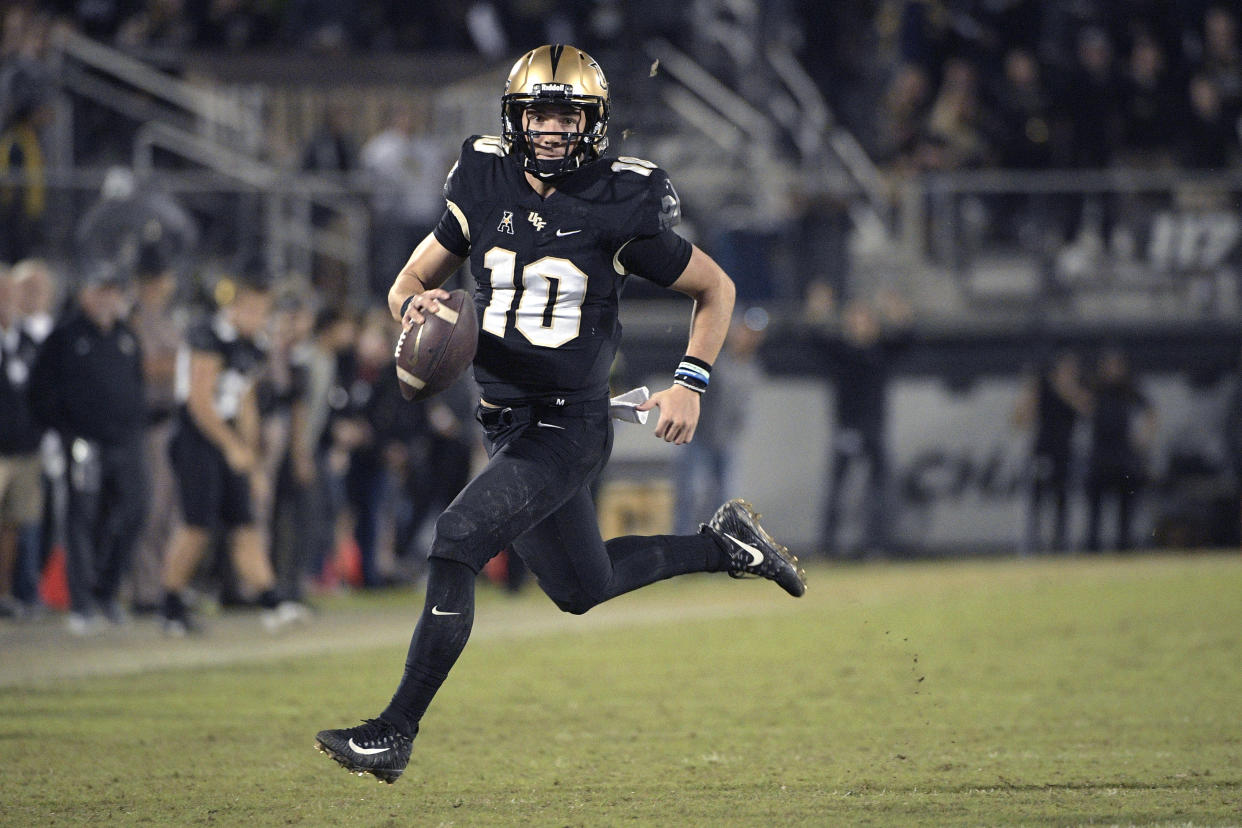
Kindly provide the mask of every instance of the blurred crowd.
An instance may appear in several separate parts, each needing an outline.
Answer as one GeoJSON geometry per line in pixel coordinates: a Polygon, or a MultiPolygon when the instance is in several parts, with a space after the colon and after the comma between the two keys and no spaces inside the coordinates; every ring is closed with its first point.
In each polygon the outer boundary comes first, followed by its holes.
{"type": "Polygon", "coordinates": [[[874,154],[884,163],[915,170],[996,167],[1020,169],[1133,167],[1219,169],[1236,162],[1239,145],[1238,117],[1242,114],[1242,46],[1237,5],[1209,0],[1182,2],[946,2],[912,0],[887,6],[877,20],[877,34],[886,45],[888,79],[871,135],[874,154]]]}
{"type": "Polygon", "coordinates": [[[516,46],[546,42],[568,42],[586,48],[628,32],[650,33],[667,20],[667,32],[675,31],[676,14],[651,1],[594,0],[586,3],[573,0],[426,0],[414,4],[388,0],[114,0],[94,0],[88,3],[57,0],[38,4],[88,36],[130,51],[153,53],[162,50],[244,50],[305,49],[334,53],[416,50],[445,51],[474,51],[491,58],[507,56],[516,46]]]}
{"type": "Polygon", "coordinates": [[[1237,5],[1219,0],[1124,0],[844,0],[830,4],[788,0],[766,4],[740,3],[713,16],[698,6],[612,0],[486,0],[408,4],[381,0],[255,2],[251,0],[101,0],[89,3],[9,3],[4,55],[37,51],[22,17],[71,26],[89,36],[124,49],[268,51],[309,49],[358,54],[411,51],[475,53],[498,60],[537,42],[570,42],[594,52],[661,36],[685,45],[715,41],[706,20],[750,21],[767,36],[790,44],[845,124],[860,137],[876,159],[901,169],[1010,168],[1098,168],[1116,164],[1214,169],[1232,164],[1239,149],[1237,121],[1242,111],[1242,46],[1237,5]]]}
{"type": "Polygon", "coordinates": [[[193,631],[196,595],[227,605],[263,607],[264,624],[273,629],[306,618],[306,598],[344,585],[367,589],[418,581],[434,517],[466,482],[478,438],[471,422],[475,395],[468,379],[429,403],[408,403],[400,397],[391,360],[397,325],[384,308],[353,311],[329,303],[303,279],[273,280],[258,267],[220,277],[206,298],[188,294],[166,247],[147,239],[131,263],[114,256],[61,273],[45,260],[25,259],[0,270],[0,611],[6,617],[38,616],[55,569],[68,587],[69,630],[87,635],[109,624],[125,626],[133,614],[154,615],[174,634],[193,631]]]}

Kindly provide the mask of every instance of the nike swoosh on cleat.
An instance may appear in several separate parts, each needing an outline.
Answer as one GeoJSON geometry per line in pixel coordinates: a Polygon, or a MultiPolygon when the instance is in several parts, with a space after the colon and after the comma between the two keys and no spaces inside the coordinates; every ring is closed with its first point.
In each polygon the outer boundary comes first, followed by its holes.
{"type": "Polygon", "coordinates": [[[567,231],[559,229],[556,232],[556,236],[561,237],[572,235],[581,232],[581,229],[571,230],[567,231]]]}
{"type": "Polygon", "coordinates": [[[352,738],[348,742],[348,747],[356,753],[364,755],[373,755],[383,753],[389,751],[391,747],[379,748],[363,748],[357,745],[352,738]]]}
{"type": "Polygon", "coordinates": [[[752,559],[750,563],[751,566],[758,566],[764,561],[764,553],[752,545],[746,543],[727,533],[722,533],[728,538],[737,544],[751,555],[752,559]]]}
{"type": "Polygon", "coordinates": [[[557,425],[543,422],[544,421],[537,421],[537,424],[539,427],[550,428],[561,430],[565,430],[564,426],[557,425]]]}
{"type": "Polygon", "coordinates": [[[462,612],[456,612],[442,611],[438,609],[438,605],[434,605],[431,611],[431,615],[442,616],[449,616],[460,615],[462,612]]]}

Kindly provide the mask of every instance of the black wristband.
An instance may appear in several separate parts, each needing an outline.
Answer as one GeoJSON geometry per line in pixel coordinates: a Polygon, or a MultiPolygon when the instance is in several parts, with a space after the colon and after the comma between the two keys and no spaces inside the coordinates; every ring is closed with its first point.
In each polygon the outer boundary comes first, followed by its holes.
{"type": "Polygon", "coordinates": [[[415,294],[410,294],[403,302],[400,309],[400,315],[403,320],[410,304],[415,297],[415,294]]]}
{"type": "Polygon", "coordinates": [[[701,394],[705,392],[710,382],[711,365],[705,361],[686,354],[682,359],[674,373],[674,383],[701,394]]]}

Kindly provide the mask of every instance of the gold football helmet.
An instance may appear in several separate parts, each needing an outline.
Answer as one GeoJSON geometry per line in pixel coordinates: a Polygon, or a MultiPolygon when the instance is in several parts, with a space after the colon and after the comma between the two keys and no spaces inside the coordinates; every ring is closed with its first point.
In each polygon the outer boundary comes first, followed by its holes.
{"type": "Polygon", "coordinates": [[[509,74],[502,100],[502,119],[503,135],[511,153],[526,170],[544,179],[554,178],[576,170],[584,161],[597,159],[607,148],[608,140],[605,136],[609,115],[609,93],[607,81],[599,65],[586,53],[572,46],[558,44],[538,47],[519,58],[509,74]],[[571,106],[585,113],[585,122],[580,131],[564,135],[570,146],[564,159],[538,159],[523,122],[523,113],[527,107],[542,103],[553,103],[571,106]]]}

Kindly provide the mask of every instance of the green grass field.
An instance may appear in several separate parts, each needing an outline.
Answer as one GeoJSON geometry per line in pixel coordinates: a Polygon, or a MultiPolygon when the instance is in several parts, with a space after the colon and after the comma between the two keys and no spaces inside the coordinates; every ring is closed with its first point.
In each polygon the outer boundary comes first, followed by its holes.
{"type": "Polygon", "coordinates": [[[1242,825],[1242,555],[985,561],[812,568],[809,595],[795,602],[771,584],[702,576],[662,584],[572,619],[533,591],[514,600],[482,589],[474,638],[423,723],[410,769],[393,787],[351,776],[312,749],[314,732],[376,714],[392,692],[420,597],[410,593],[335,599],[309,629],[268,641],[250,616],[221,618],[203,641],[169,642],[142,624],[89,642],[74,641],[56,624],[0,627],[0,824],[21,826],[96,823],[195,825],[1047,825],[1242,825]]]}

